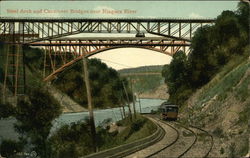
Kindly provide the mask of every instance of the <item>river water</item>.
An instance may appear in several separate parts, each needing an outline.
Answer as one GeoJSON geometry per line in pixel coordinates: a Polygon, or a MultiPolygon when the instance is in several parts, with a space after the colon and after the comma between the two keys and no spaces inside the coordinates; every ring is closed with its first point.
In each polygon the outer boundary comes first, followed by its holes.
{"type": "MultiPolygon", "coordinates": [[[[66,113],[62,114],[56,119],[53,122],[52,132],[61,127],[62,125],[71,123],[83,120],[87,117],[88,117],[88,112],[79,112],[77,113],[66,113]]],[[[13,118],[6,118],[8,119],[4,119],[0,120],[0,142],[4,139],[10,139],[17,140],[19,135],[15,132],[14,127],[14,123],[17,121],[13,118]]],[[[95,125],[97,126],[101,124],[103,120],[110,118],[112,119],[112,122],[117,122],[115,121],[121,120],[121,112],[120,108],[110,108],[112,109],[96,110],[94,111],[95,121],[95,125]]],[[[140,99],[141,105],[141,112],[143,113],[147,113],[152,111],[150,110],[157,110],[157,109],[162,102],[164,102],[164,100],[158,99],[140,99]]],[[[139,102],[136,102],[135,106],[137,112],[140,112],[140,109],[139,102]]],[[[128,108],[125,108],[126,113],[128,112],[128,108]]],[[[131,102],[131,108],[133,112],[133,107],[131,102]]]]}

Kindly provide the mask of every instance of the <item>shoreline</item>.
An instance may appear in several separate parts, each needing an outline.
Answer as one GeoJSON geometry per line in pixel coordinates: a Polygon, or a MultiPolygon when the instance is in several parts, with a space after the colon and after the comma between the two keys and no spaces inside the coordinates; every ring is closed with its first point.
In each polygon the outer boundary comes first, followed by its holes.
{"type": "MultiPolygon", "coordinates": [[[[141,97],[138,99],[155,99],[164,100],[168,100],[165,98],[153,97],[149,98],[151,97],[141,97]]],[[[77,113],[88,112],[88,110],[84,111],[77,111],[73,112],[73,111],[66,112],[62,112],[62,114],[70,114],[77,113]]],[[[98,109],[94,109],[94,111],[98,110],[102,110],[111,109],[113,108],[108,108],[100,109],[96,108],[98,109]]],[[[120,108],[118,107],[113,107],[116,108],[120,108]]],[[[138,101],[139,100],[135,101],[138,102],[138,101]]]]}

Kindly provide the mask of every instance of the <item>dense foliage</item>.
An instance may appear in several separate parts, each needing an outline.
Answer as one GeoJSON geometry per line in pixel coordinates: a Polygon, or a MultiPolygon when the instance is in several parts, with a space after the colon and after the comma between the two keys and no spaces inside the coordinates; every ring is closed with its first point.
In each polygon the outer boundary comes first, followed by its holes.
{"type": "Polygon", "coordinates": [[[0,146],[0,150],[1,156],[3,156],[9,158],[14,158],[16,153],[20,152],[21,150],[22,152],[23,147],[21,143],[19,142],[18,142],[11,140],[3,140],[0,146]]]}
{"type": "MultiPolygon", "coordinates": [[[[91,133],[90,126],[87,120],[81,122],[73,123],[70,125],[64,125],[50,137],[49,141],[51,142],[52,146],[52,152],[53,158],[70,158],[68,157],[76,158],[93,153],[93,146],[91,138],[91,133]]],[[[149,120],[139,115],[137,115],[136,119],[131,123],[128,117],[118,122],[116,125],[123,126],[124,129],[120,132],[116,130],[112,132],[109,131],[110,127],[108,124],[110,124],[110,120],[104,120],[101,125],[97,127],[97,146],[99,151],[107,149],[116,146],[131,142],[145,137],[151,134],[156,130],[156,126],[149,120]]]]}
{"type": "MultiPolygon", "coordinates": [[[[128,87],[128,81],[125,79],[121,79],[119,75],[116,70],[110,68],[104,63],[97,59],[90,59],[88,61],[89,75],[91,87],[91,90],[93,98],[93,102],[96,108],[114,107],[121,104],[125,103],[126,96],[124,92],[123,84],[124,84],[128,92],[129,97],[130,101],[132,99],[132,95],[131,91],[128,87]]],[[[82,68],[83,62],[78,62],[69,69],[59,75],[57,79],[53,83],[58,89],[67,94],[80,104],[86,107],[87,105],[87,96],[85,88],[85,84],[83,80],[83,72],[82,68]]]]}
{"type": "Polygon", "coordinates": [[[179,103],[183,102],[187,97],[190,92],[188,81],[189,77],[188,70],[188,64],[187,57],[184,52],[180,51],[176,53],[175,53],[171,62],[170,65],[165,65],[163,68],[162,74],[165,78],[165,82],[167,83],[168,87],[168,92],[170,95],[170,101],[178,104],[179,103]]]}
{"type": "Polygon", "coordinates": [[[16,113],[15,115],[17,122],[15,125],[16,130],[20,133],[22,137],[21,140],[26,140],[30,147],[32,143],[32,147],[42,158],[44,157],[49,158],[50,148],[47,139],[50,133],[50,130],[52,126],[52,121],[56,118],[61,114],[61,108],[59,104],[50,96],[46,90],[36,88],[29,91],[29,97],[21,98],[18,100],[18,104],[16,109],[16,113]]]}
{"type": "MultiPolygon", "coordinates": [[[[95,108],[101,108],[114,107],[126,103],[127,101],[123,86],[123,83],[127,90],[130,102],[132,99],[132,91],[128,88],[129,84],[127,80],[120,77],[116,70],[110,68],[104,63],[99,60],[95,59],[89,59],[88,62],[89,73],[92,95],[95,108]]],[[[83,74],[82,65],[84,64],[80,61],[75,64],[58,76],[58,78],[52,83],[63,92],[67,94],[71,97],[77,102],[83,106],[87,107],[87,96],[85,88],[85,84],[83,80],[83,74]]],[[[43,58],[44,50],[37,48],[31,48],[27,46],[23,46],[23,51],[25,54],[24,61],[26,69],[26,85],[32,85],[38,87],[40,82],[42,82],[43,62],[43,58]]],[[[4,76],[4,71],[3,62],[1,62],[0,65],[0,75],[4,76]]],[[[4,44],[0,43],[0,50],[5,50],[4,44]]],[[[0,78],[0,82],[3,82],[3,78],[0,78]]],[[[5,61],[1,57],[0,61],[5,61]]],[[[59,63],[62,60],[58,60],[59,63]]]]}
{"type": "Polygon", "coordinates": [[[163,67],[162,74],[165,80],[169,87],[170,101],[171,101],[177,104],[181,104],[187,99],[190,94],[198,88],[202,86],[212,79],[215,74],[230,60],[234,60],[232,59],[237,55],[249,57],[249,5],[241,1],[238,5],[238,9],[236,12],[228,11],[224,11],[218,16],[216,20],[215,25],[209,26],[208,25],[197,29],[192,39],[191,46],[191,52],[188,57],[182,52],[177,52],[173,57],[173,59],[170,64],[163,67]]]}
{"type": "MultiPolygon", "coordinates": [[[[5,155],[15,155],[17,150],[19,151],[19,144],[25,145],[23,152],[29,152],[33,150],[37,152],[40,157],[54,157],[55,141],[49,141],[48,139],[52,125],[52,121],[61,114],[60,106],[53,98],[45,88],[44,84],[41,84],[42,80],[43,58],[43,50],[24,46],[23,50],[25,53],[26,81],[28,86],[26,87],[27,95],[19,100],[17,108],[13,107],[8,104],[1,104],[0,116],[2,117],[15,116],[17,120],[16,129],[22,137],[21,137],[19,142],[12,142],[5,140],[1,146],[5,155]],[[18,146],[13,146],[17,143],[18,146]]],[[[127,102],[127,98],[124,92],[123,83],[128,92],[129,100],[132,101],[132,93],[128,85],[128,81],[119,77],[118,73],[113,69],[107,67],[107,65],[96,59],[88,60],[90,82],[92,87],[92,92],[94,104],[96,108],[114,107],[127,102]]],[[[59,88],[84,106],[87,104],[85,85],[83,81],[83,77],[82,62],[78,62],[69,69],[64,72],[54,81],[55,86],[59,88]]],[[[74,152],[76,147],[72,144],[67,144],[66,146],[60,149],[59,157],[71,157],[76,154],[74,152]],[[70,155],[67,155],[68,151],[70,155]]],[[[72,125],[71,132],[78,138],[76,134],[80,129],[84,134],[91,133],[82,131],[81,127],[78,131],[78,127],[74,128],[72,125]]],[[[0,75],[4,76],[3,74],[4,66],[2,62],[0,64],[0,75]]],[[[85,137],[83,142],[89,143],[84,146],[92,147],[85,137]]],[[[0,44],[0,50],[4,52],[5,48],[3,44],[0,44]]],[[[5,60],[4,58],[0,58],[0,62],[5,60]]],[[[3,78],[0,78],[1,82],[3,82],[3,78]]],[[[89,129],[85,125],[86,129],[89,129]]]]}
{"type": "Polygon", "coordinates": [[[0,103],[0,108],[1,106],[0,111],[0,120],[2,118],[6,118],[14,115],[15,113],[15,107],[8,103],[0,103]]]}

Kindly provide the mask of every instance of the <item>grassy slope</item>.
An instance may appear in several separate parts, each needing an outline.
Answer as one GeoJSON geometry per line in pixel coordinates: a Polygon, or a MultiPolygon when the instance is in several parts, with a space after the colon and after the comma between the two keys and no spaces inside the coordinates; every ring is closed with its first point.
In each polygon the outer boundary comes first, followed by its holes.
{"type": "Polygon", "coordinates": [[[107,139],[101,148],[101,150],[103,150],[117,146],[124,144],[130,143],[135,141],[146,137],[154,133],[156,129],[156,125],[150,120],[141,116],[142,115],[137,115],[137,119],[133,122],[134,126],[130,123],[129,124],[128,118],[124,120],[119,121],[118,123],[121,127],[122,126],[126,128],[119,133],[111,138],[107,139]],[[135,130],[135,126],[139,127],[138,130],[135,130]]]}
{"type": "Polygon", "coordinates": [[[193,95],[189,99],[187,102],[187,106],[184,106],[181,110],[181,120],[184,122],[189,120],[191,124],[202,127],[208,130],[215,135],[215,147],[212,153],[212,156],[225,156],[230,157],[241,156],[245,155],[248,151],[249,145],[248,146],[249,140],[245,137],[249,138],[248,129],[248,122],[250,114],[250,59],[243,57],[236,57],[222,68],[220,72],[207,84],[200,89],[193,95]]]}

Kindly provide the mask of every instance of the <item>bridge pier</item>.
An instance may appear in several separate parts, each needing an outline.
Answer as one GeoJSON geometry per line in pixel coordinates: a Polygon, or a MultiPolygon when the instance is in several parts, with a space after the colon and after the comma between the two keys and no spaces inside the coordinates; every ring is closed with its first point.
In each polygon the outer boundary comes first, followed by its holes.
{"type": "Polygon", "coordinates": [[[25,74],[24,55],[23,48],[22,44],[13,43],[11,44],[4,44],[4,47],[3,56],[5,62],[3,68],[4,66],[4,77],[2,93],[2,99],[3,103],[8,102],[9,102],[15,105],[17,104],[17,100],[18,96],[26,94],[25,93],[25,74]]]}

